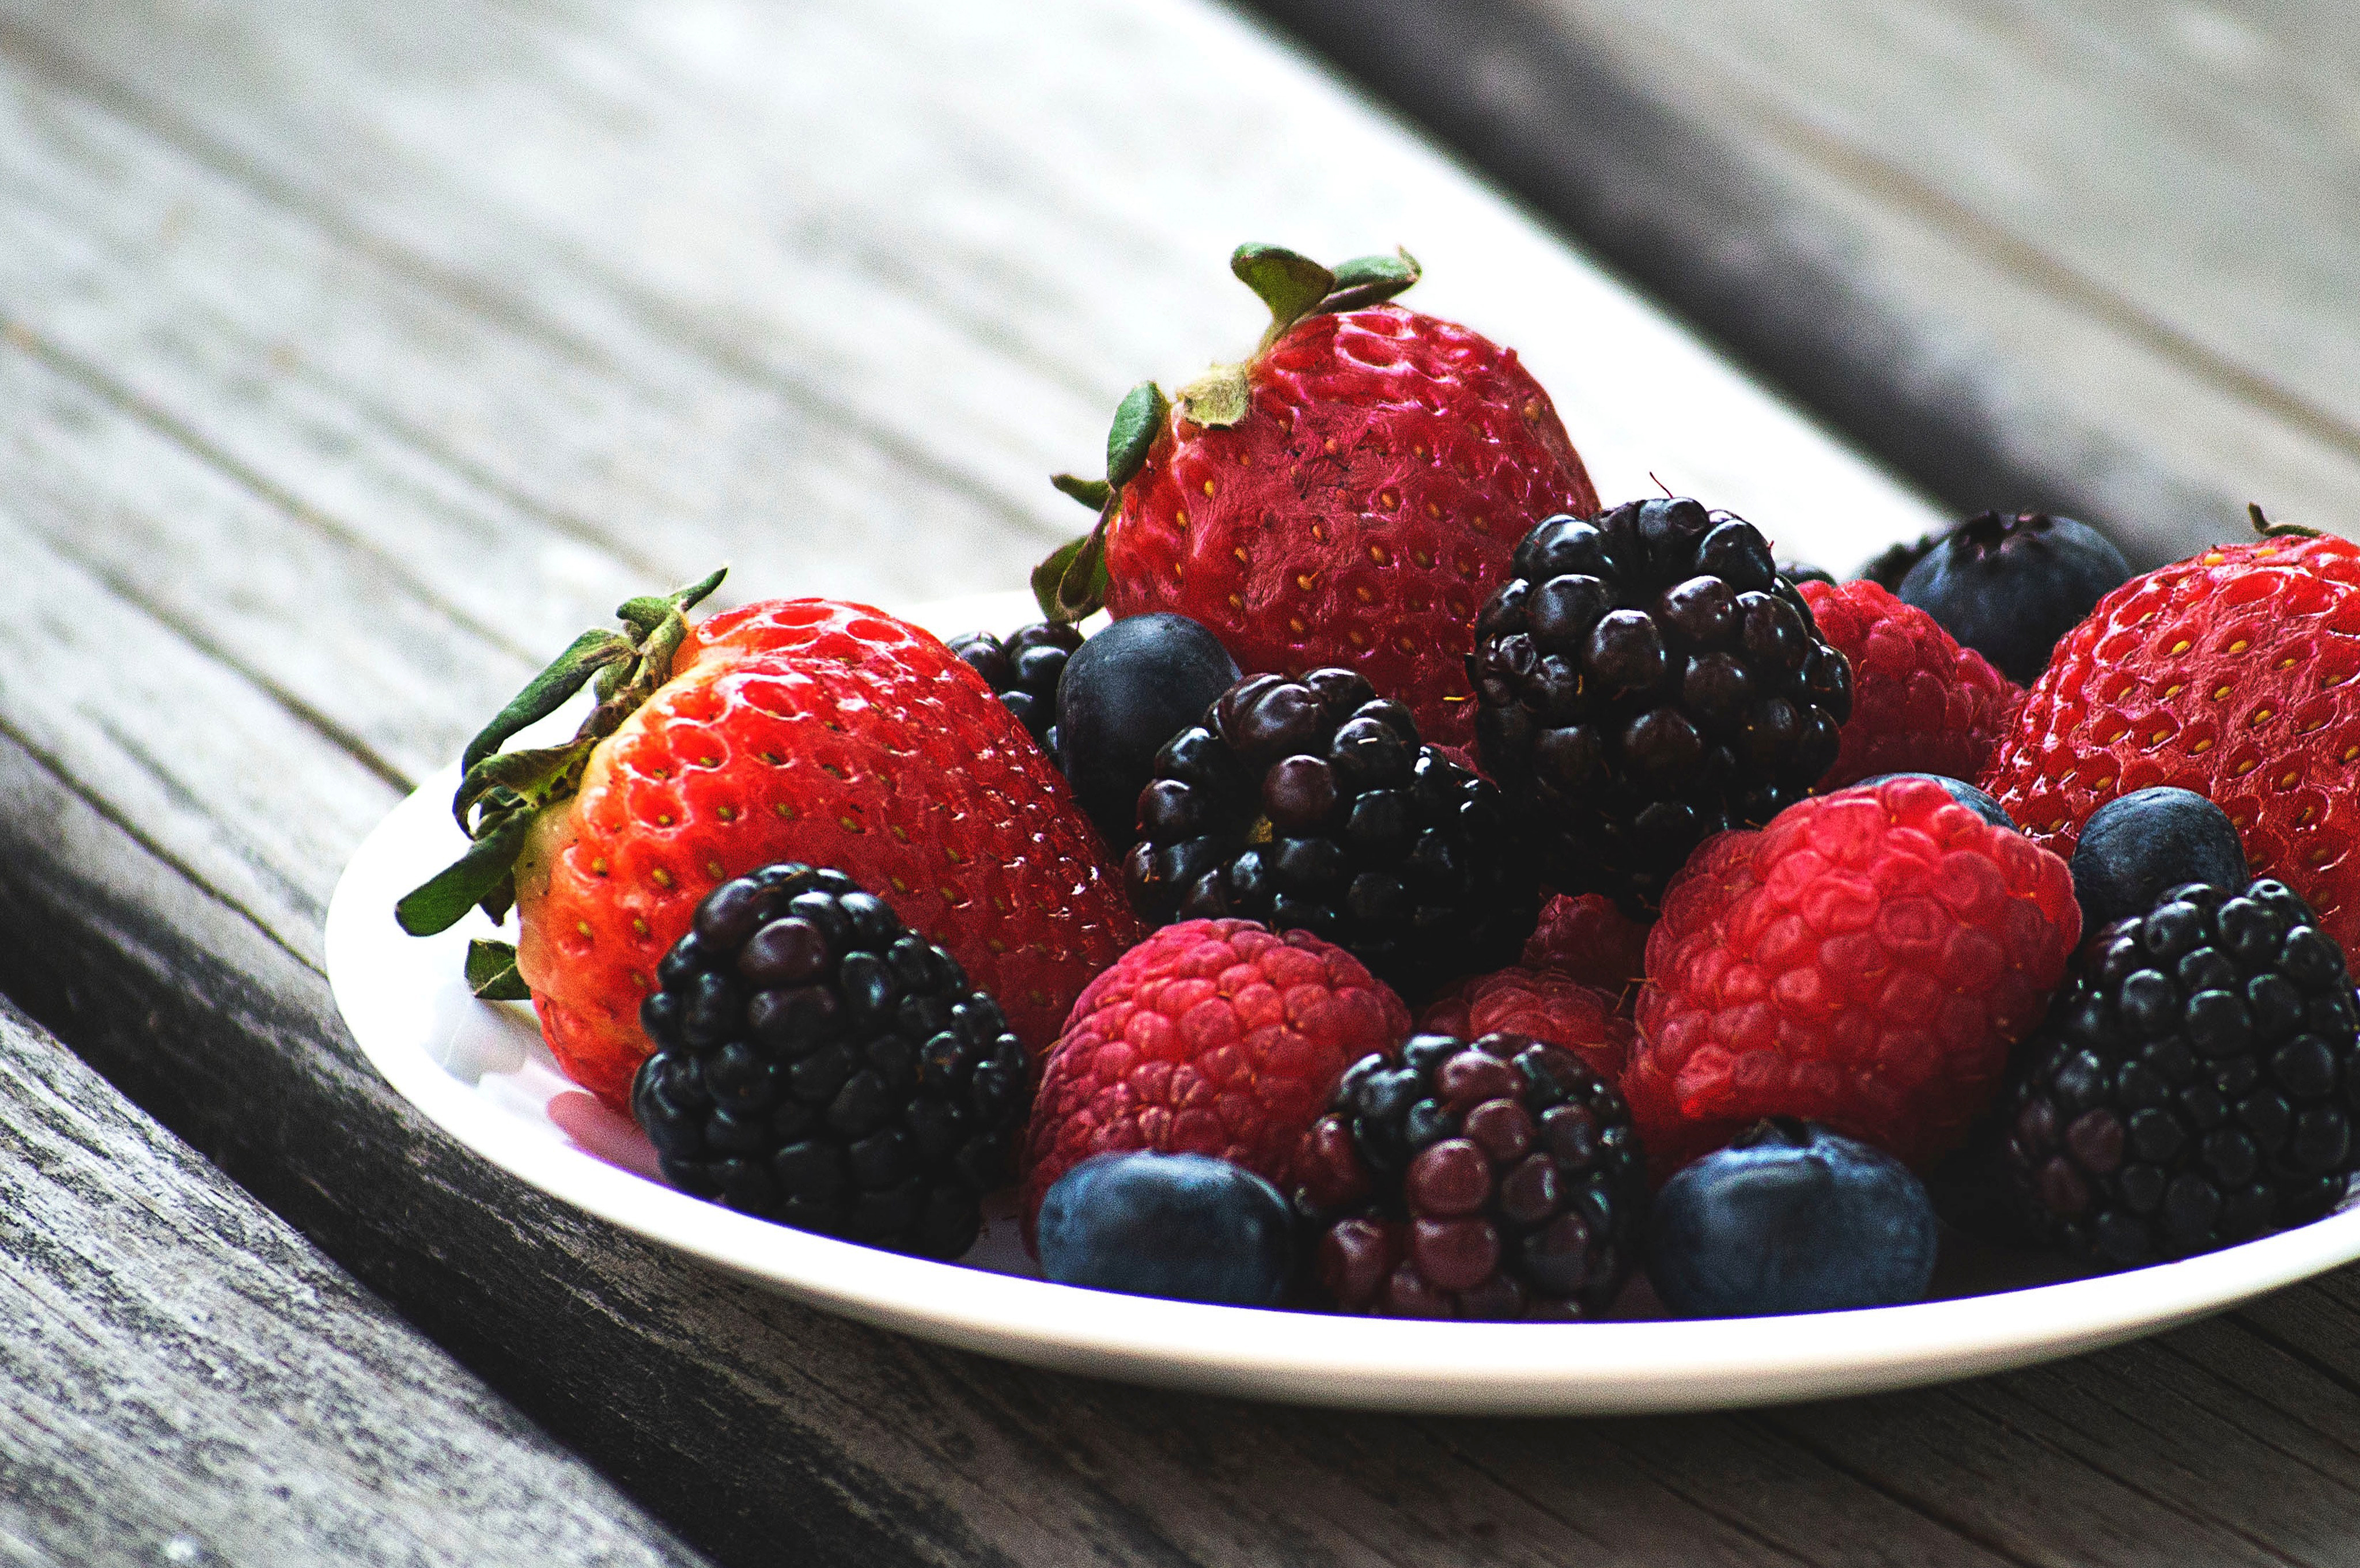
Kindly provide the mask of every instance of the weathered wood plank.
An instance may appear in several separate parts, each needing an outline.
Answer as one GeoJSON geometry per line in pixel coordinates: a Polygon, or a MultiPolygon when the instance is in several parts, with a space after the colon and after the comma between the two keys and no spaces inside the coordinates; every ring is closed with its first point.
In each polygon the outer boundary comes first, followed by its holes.
{"type": "MultiPolygon", "coordinates": [[[[405,779],[442,759],[528,662],[648,576],[735,554],[747,591],[825,588],[895,599],[1008,582],[1068,519],[1035,476],[1094,451],[1107,405],[1143,368],[1170,376],[1250,332],[1251,304],[1207,261],[1263,224],[1337,252],[1401,236],[1428,250],[1435,305],[1483,323],[1492,295],[1546,280],[1567,302],[1528,348],[1611,487],[1638,489],[1649,466],[1755,513],[1836,565],[1924,513],[1722,381],[1677,332],[1615,338],[1613,352],[1696,355],[1696,407],[1620,407],[1612,358],[1587,354],[1608,302],[1511,214],[1230,22],[1195,8],[1050,7],[1017,25],[920,1],[858,11],[741,6],[45,7],[0,7],[0,297],[17,332],[0,349],[13,424],[1,460],[0,658],[0,978],[134,1094],[695,1542],[728,1562],[1499,1563],[2070,1561],[2090,1542],[2174,1540],[2170,1453],[2139,1448],[2138,1422],[2162,1411],[2235,1454],[2242,1406],[2185,1409],[2099,1357],[2033,1386],[2058,1430],[2031,1441],[2005,1392],[1889,1400],[1880,1420],[1948,1435],[1885,1452],[1847,1435],[1856,1405],[1788,1416],[1612,1423],[1416,1421],[1260,1409],[1056,1378],[914,1345],[760,1296],[539,1199],[432,1135],[358,1061],[317,975],[317,913],[344,855],[405,779]],[[1661,436],[1731,412],[1795,450],[1803,472],[1702,441],[1664,463],[1661,436]]],[[[2335,1488],[2293,1486],[2268,1539],[2315,1541],[2335,1488]]]]}
{"type": "Polygon", "coordinates": [[[2042,502],[2112,523],[2152,555],[2182,552],[2235,523],[2245,499],[2331,529],[2360,528],[2360,322],[2353,313],[2360,252],[2331,214],[2352,212],[2360,172],[2347,117],[2356,47],[2345,8],[2324,1],[2147,6],[2123,0],[1744,4],[1740,0],[1256,0],[1255,8],[1298,31],[1857,440],[1961,509],[2042,502]]]}
{"type": "Polygon", "coordinates": [[[691,1564],[694,1555],[307,1244],[15,1010],[0,1003],[0,1556],[10,1562],[103,1565],[169,1563],[464,1564],[525,1560],[552,1564],[691,1564]]]}
{"type": "MultiPolygon", "coordinates": [[[[1072,531],[1075,514],[1041,476],[1096,455],[1112,402],[1142,372],[1181,378],[1253,332],[1257,307],[1218,265],[1239,234],[1282,231],[1324,253],[1415,234],[1428,254],[1427,306],[1515,334],[1610,492],[1652,491],[1650,472],[1758,517],[1798,548],[1848,561],[1924,516],[1909,497],[1849,461],[1544,243],[1522,219],[1212,13],[1044,15],[1020,30],[919,9],[855,27],[810,9],[768,14],[637,7],[414,10],[387,37],[382,17],[298,10],[259,49],[190,27],[175,9],[126,9],[50,27],[32,5],[0,29],[0,52],[108,117],[98,126],[73,103],[29,116],[27,141],[92,139],[114,165],[137,131],[170,148],[169,162],[129,172],[148,214],[74,252],[121,246],[147,308],[78,309],[53,336],[161,391],[154,351],[187,317],[158,318],[163,294],[194,294],[202,312],[287,321],[302,340],[256,331],[231,408],[281,382],[344,384],[393,414],[374,433],[414,431],[537,507],[661,552],[683,532],[727,544],[745,572],[840,591],[942,594],[1005,582],[1003,560],[1072,531]],[[253,256],[252,217],[268,249],[344,241],[333,289],[303,278],[212,299],[253,256]],[[359,322],[388,306],[401,324],[449,331],[454,305],[468,311],[450,366],[388,364],[359,322]],[[1098,63],[1157,53],[1164,118],[1147,117],[1098,63]],[[1604,353],[1652,355],[1683,372],[1639,387],[1596,374],[1604,353]],[[379,88],[359,95],[312,91],[366,51],[379,88]],[[564,389],[522,407],[488,397],[503,371],[564,389]],[[486,60],[543,60],[528,110],[486,60]],[[175,39],[202,68],[163,74],[136,69],[158,38],[175,39]],[[916,527],[937,547],[889,580],[895,530],[916,527]],[[163,226],[202,264],[146,254],[163,226]],[[1300,152],[1279,161],[1237,155],[1260,137],[1300,152]],[[1176,145],[1159,127],[1185,122],[1206,139],[1176,145]],[[1367,156],[1330,156],[1340,134],[1367,156]]],[[[70,177],[47,209],[71,231],[95,225],[70,177]]],[[[197,406],[185,417],[233,452],[236,420],[197,406]]]]}

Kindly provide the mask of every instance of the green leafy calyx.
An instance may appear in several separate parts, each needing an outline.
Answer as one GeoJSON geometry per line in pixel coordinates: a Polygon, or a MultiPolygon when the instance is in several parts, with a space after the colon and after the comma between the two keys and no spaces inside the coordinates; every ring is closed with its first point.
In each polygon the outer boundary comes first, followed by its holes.
{"type": "MultiPolygon", "coordinates": [[[[709,595],[726,576],[726,567],[669,595],[631,598],[616,612],[627,629],[586,631],[537,676],[469,743],[462,757],[463,778],[453,801],[453,815],[473,842],[460,859],[401,898],[395,908],[399,925],[414,936],[447,930],[475,906],[498,920],[514,901],[513,866],[537,812],[573,796],[595,748],[671,677],[672,663],[687,630],[686,612],[709,595]],[[556,712],[589,684],[596,702],[572,740],[559,746],[503,751],[504,745],[520,731],[556,712]]],[[[468,979],[476,986],[478,958],[471,951],[468,979]]],[[[486,984],[500,984],[496,968],[481,976],[486,984]]]]}
{"type": "Polygon", "coordinates": [[[471,994],[481,999],[497,1001],[529,1001],[531,993],[518,970],[516,947],[507,942],[477,939],[470,942],[465,965],[465,976],[471,994]]]}

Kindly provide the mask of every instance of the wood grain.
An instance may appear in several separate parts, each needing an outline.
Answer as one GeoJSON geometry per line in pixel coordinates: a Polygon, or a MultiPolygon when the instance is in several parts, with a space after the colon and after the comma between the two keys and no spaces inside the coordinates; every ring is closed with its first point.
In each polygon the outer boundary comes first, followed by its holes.
{"type": "Polygon", "coordinates": [[[2246,499],[2331,530],[2360,529],[2360,255],[2332,214],[2349,214],[2360,187],[2348,93],[2360,53],[2346,9],[2327,0],[2234,0],[2153,7],[2131,0],[1810,1],[1765,7],[1731,0],[1262,0],[1255,5],[1341,62],[1849,434],[1959,509],[2041,502],[2110,524],[2152,558],[2179,554],[2235,528],[2246,499]]]}
{"type": "Polygon", "coordinates": [[[1097,451],[1107,408],[1142,369],[1179,375],[1253,325],[1217,260],[1240,234],[1281,232],[1336,255],[1416,235],[1438,310],[1508,318],[1608,486],[1636,491],[1651,466],[1764,517],[1789,545],[1840,566],[1933,516],[1563,254],[1520,216],[1231,18],[1195,5],[1041,5],[1016,19],[926,0],[852,8],[741,4],[75,5],[0,5],[0,982],[129,1094],[696,1546],[722,1562],[1233,1564],[2136,1562],[2171,1543],[2321,1563],[2360,1461],[2337,1437],[2360,1421],[2341,1373],[2359,1316],[2345,1280],[2279,1298],[2280,1315],[1949,1392],[1725,1418],[1470,1423],[1270,1409],[1062,1378],[914,1345],[765,1296],[541,1199],[435,1135],[366,1068],[336,1019],[319,965],[319,916],[344,856],[412,778],[442,762],[528,668],[625,593],[733,558],[740,593],[827,590],[898,600],[1006,583],[1074,520],[1037,477],[1097,451]],[[1613,366],[1641,354],[1681,366],[1670,391],[1626,395],[1613,366]],[[2234,1497],[2187,1484],[2193,1454],[2216,1453],[2248,1486],[2234,1497]]]}
{"type": "Polygon", "coordinates": [[[0,1558],[61,1564],[463,1564],[524,1560],[551,1564],[689,1564],[697,1559],[321,1255],[15,1010],[0,1003],[0,1558]]]}

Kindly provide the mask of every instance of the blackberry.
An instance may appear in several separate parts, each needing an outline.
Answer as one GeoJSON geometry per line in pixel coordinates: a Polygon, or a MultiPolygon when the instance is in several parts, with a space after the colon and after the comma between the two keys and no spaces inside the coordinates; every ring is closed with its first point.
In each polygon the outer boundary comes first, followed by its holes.
{"type": "Polygon", "coordinates": [[[1264,673],[1240,681],[1212,704],[1204,720],[1167,742],[1138,804],[1141,836],[1124,860],[1133,907],[1155,923],[1204,917],[1255,919],[1273,930],[1305,929],[1349,951],[1394,988],[1415,996],[1453,978],[1513,964],[1537,920],[1539,896],[1531,868],[1512,845],[1497,790],[1421,739],[1412,714],[1354,672],[1332,668],[1293,679],[1264,673]]]}
{"type": "Polygon", "coordinates": [[[1021,628],[1003,638],[986,631],[967,632],[948,640],[948,648],[978,672],[1034,739],[1055,759],[1058,687],[1070,656],[1084,644],[1083,635],[1071,624],[1040,623],[1021,628]]]}
{"type": "Polygon", "coordinates": [[[1476,732],[1482,763],[1500,784],[1545,880],[1565,891],[1603,891],[1635,914],[1655,907],[1666,882],[1704,838],[1730,827],[1762,824],[1810,790],[1837,757],[1840,726],[1852,712],[1851,668],[1819,635],[1809,608],[1791,583],[1776,575],[1768,546],[1752,525],[1685,499],[1631,502],[1588,520],[1552,517],[1527,534],[1512,559],[1512,574],[1480,610],[1469,670],[1480,703],[1476,732]]]}
{"type": "Polygon", "coordinates": [[[2001,1164],[2019,1211],[2040,1237],[2118,1268],[2203,1252],[2322,1216],[2338,1203],[2355,1162],[2353,1114],[2360,1100],[2360,1054],[2352,984],[2341,949],[2318,928],[2312,909],[2283,884],[2265,877],[2242,892],[2191,883],[2167,891],[2148,912],[2105,926],[2083,950],[2081,973],[2053,1000],[2046,1021],[2027,1040],[2023,1076],[2006,1106],[2001,1164]]]}
{"type": "Polygon", "coordinates": [[[971,989],[958,964],[941,949],[908,931],[888,906],[838,872],[783,863],[719,885],[700,903],[692,926],[658,965],[659,989],[641,1005],[641,1022],[657,1047],[634,1081],[632,1106],[672,1185],[746,1213],[828,1236],[942,1259],[962,1255],[979,1234],[978,1197],[1010,1180],[1011,1148],[1028,1108],[1026,1054],[991,996],[971,989]]]}
{"type": "Polygon", "coordinates": [[[1418,1035],[1395,1061],[1371,1054],[1346,1072],[1329,1114],[1313,1127],[1298,1157],[1298,1209],[1325,1221],[1318,1244],[1318,1275],[1339,1309],[1391,1316],[1484,1319],[1595,1316],[1608,1309],[1636,1263],[1650,1194],[1643,1156],[1623,1098],[1572,1051],[1515,1034],[1493,1033],[1470,1042],[1447,1035],[1418,1035]]]}

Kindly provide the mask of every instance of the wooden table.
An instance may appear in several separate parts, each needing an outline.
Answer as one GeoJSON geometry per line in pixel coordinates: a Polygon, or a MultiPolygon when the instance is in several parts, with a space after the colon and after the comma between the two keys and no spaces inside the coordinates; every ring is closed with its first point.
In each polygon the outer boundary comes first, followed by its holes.
{"type": "MultiPolygon", "coordinates": [[[[1249,234],[1337,255],[1408,240],[1433,268],[1422,303],[1518,335],[1612,495],[1664,478],[1745,510],[1833,567],[1937,517],[1584,269],[1520,214],[1238,18],[1196,3],[758,6],[752,0],[517,0],[514,5],[6,0],[0,36],[0,984],[106,1082],[21,1019],[0,1021],[0,1560],[27,1563],[1532,1564],[1565,1563],[2340,1563],[2360,1558],[2360,1291],[2342,1274],[2159,1339],[2058,1366],[1913,1395],[1695,1419],[1517,1422],[1349,1416],[1157,1393],[1033,1372],[922,1345],[787,1304],[542,1200],[441,1138],[367,1070],[335,1017],[320,964],[322,908],[352,844],[552,650],[624,596],[732,559],[743,591],[828,591],[899,601],[1005,584],[1074,521],[1040,476],[1090,457],[1115,397],[1141,373],[1176,376],[1251,332],[1252,307],[1218,264],[1249,234]],[[1632,407],[1611,371],[1633,353],[1694,366],[1688,399],[1632,407]],[[1752,434],[1732,448],[1655,449],[1664,419],[1712,419],[1752,434]]],[[[1472,5],[1430,56],[1443,73],[1507,20],[1558,52],[1510,58],[1631,84],[1617,10],[1472,5]]],[[[1978,469],[1922,462],[1907,356],[1859,355],[1852,404],[1797,374],[1821,409],[1960,506],[1978,469]]],[[[2103,495],[2064,435],[2049,449],[1988,441],[2045,495],[2103,495]]],[[[1685,0],[1652,9],[1646,48],[1689,34],[1742,58],[1736,14],[1685,0]]],[[[1743,299],[1744,269],[1724,259],[1700,291],[1670,268],[1642,279],[1681,301],[1743,299]]],[[[1486,151],[1515,180],[1557,134],[1537,120],[1486,151]]],[[[1665,218],[1727,169],[1699,163],[1644,192],[1665,218]]],[[[1755,280],[1765,312],[1797,334],[1831,294],[1787,299],[1755,280]]],[[[2333,477],[2333,462],[2290,437],[2255,460],[2333,477]]],[[[2178,447],[2125,428],[2122,449],[2167,474],[2178,447]]],[[[2015,384],[1998,351],[1945,385],[2015,384]]],[[[2188,535],[2136,515],[2148,549],[2188,535]]],[[[1403,0],[1403,38],[1442,13],[1403,0]]]]}
{"type": "Polygon", "coordinates": [[[2107,523],[2150,559],[2162,560],[2238,527],[2246,502],[2334,532],[2360,527],[2360,248],[2351,243],[2360,189],[2351,108],[2360,36],[2339,0],[1253,0],[1255,7],[1330,55],[1834,425],[1961,511],[2041,504],[2107,523]]]}

